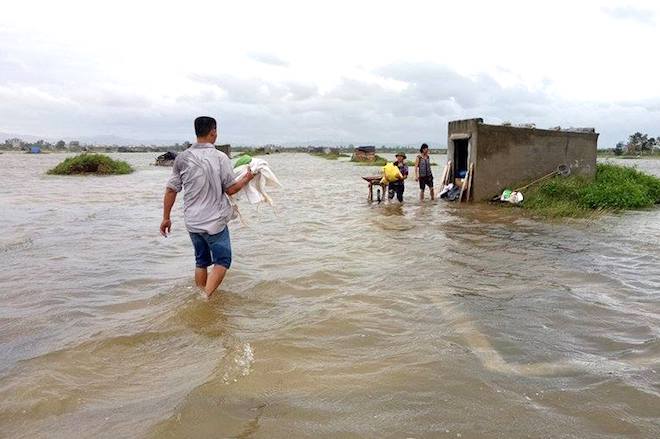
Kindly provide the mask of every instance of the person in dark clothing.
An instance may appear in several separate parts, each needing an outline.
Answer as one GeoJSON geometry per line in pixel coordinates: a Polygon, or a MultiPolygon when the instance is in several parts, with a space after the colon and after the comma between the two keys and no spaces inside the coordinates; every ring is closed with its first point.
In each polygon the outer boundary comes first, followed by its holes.
{"type": "Polygon", "coordinates": [[[398,152],[396,155],[396,160],[392,163],[397,166],[402,175],[402,179],[389,183],[388,188],[388,197],[391,201],[396,194],[398,202],[403,202],[404,182],[408,175],[408,167],[405,161],[406,157],[406,154],[402,152],[398,152]]]}

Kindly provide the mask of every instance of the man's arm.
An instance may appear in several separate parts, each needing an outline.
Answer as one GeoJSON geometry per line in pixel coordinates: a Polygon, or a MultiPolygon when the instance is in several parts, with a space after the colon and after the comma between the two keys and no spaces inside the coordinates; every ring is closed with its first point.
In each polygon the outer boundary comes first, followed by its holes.
{"type": "Polygon", "coordinates": [[[173,188],[167,187],[164,196],[163,207],[163,219],[160,226],[160,232],[162,236],[166,237],[170,233],[171,227],[171,222],[170,218],[171,210],[174,204],[176,199],[177,193],[173,188]]]}
{"type": "Polygon", "coordinates": [[[166,237],[170,232],[171,227],[170,214],[176,199],[177,193],[182,190],[182,181],[180,168],[182,155],[181,154],[177,156],[174,162],[171,175],[166,185],[163,204],[164,205],[163,212],[163,217],[160,228],[160,234],[166,237]]]}
{"type": "Polygon", "coordinates": [[[250,181],[254,178],[254,174],[248,169],[245,175],[239,180],[231,186],[228,187],[225,191],[226,194],[230,196],[238,192],[250,181]]]}
{"type": "Polygon", "coordinates": [[[416,157],[415,166],[415,181],[417,181],[419,177],[419,165],[420,157],[418,156],[416,157]]]}

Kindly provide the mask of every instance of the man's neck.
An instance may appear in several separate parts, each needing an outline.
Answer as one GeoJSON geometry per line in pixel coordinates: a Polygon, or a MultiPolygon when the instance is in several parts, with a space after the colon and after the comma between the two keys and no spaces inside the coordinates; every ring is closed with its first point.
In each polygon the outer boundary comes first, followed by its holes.
{"type": "Polygon", "coordinates": [[[201,137],[197,137],[197,143],[200,144],[212,144],[211,140],[209,138],[201,137]]]}

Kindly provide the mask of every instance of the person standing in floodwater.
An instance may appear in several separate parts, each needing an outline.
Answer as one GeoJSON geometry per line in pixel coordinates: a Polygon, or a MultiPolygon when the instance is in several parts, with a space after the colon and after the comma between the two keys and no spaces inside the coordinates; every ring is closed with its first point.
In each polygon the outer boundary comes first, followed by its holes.
{"type": "Polygon", "coordinates": [[[425,187],[428,185],[431,199],[434,200],[433,175],[432,175],[430,158],[429,153],[429,148],[427,144],[423,144],[420,148],[420,154],[417,156],[415,164],[415,180],[419,182],[420,192],[420,201],[424,201],[424,195],[425,187]]]}
{"type": "Polygon", "coordinates": [[[241,190],[254,176],[249,169],[243,178],[236,180],[230,159],[222,152],[217,150],[214,145],[217,138],[217,123],[214,118],[203,116],[195,119],[194,124],[197,142],[176,157],[171,176],[167,183],[164,198],[163,218],[160,227],[160,233],[166,238],[171,229],[170,214],[178,193],[184,189],[184,221],[192,241],[196,260],[195,277],[196,285],[203,290],[207,300],[222,282],[231,264],[232,257],[229,231],[226,225],[233,215],[233,209],[226,195],[232,195],[241,190]],[[213,265],[209,275],[207,268],[213,265]]]}
{"type": "Polygon", "coordinates": [[[403,202],[404,182],[408,175],[408,167],[405,161],[406,157],[406,154],[402,152],[399,152],[395,155],[396,159],[393,163],[396,167],[397,166],[402,175],[402,179],[391,182],[388,185],[388,197],[391,201],[393,199],[395,194],[399,202],[403,202]]]}

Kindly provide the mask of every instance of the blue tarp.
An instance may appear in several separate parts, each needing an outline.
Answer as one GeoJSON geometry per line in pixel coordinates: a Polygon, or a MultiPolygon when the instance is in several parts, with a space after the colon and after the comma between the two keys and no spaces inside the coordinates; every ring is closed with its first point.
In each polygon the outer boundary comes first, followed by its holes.
{"type": "Polygon", "coordinates": [[[32,148],[31,146],[31,153],[36,154],[41,153],[41,151],[40,147],[33,146],[32,148]]]}

